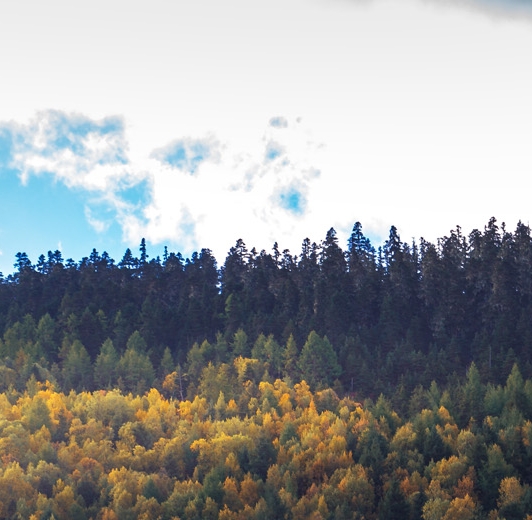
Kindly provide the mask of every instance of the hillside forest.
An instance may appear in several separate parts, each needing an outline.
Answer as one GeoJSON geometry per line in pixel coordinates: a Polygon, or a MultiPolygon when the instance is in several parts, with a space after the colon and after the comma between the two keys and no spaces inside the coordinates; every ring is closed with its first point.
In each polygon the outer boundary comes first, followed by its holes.
{"type": "Polygon", "coordinates": [[[186,258],[165,248],[163,257],[150,258],[143,239],[136,255],[128,248],[120,262],[94,250],[78,262],[51,251],[33,263],[24,252],[16,254],[15,273],[0,277],[0,518],[45,519],[285,519],[532,519],[532,240],[530,228],[520,222],[513,232],[492,218],[484,228],[464,235],[460,226],[435,242],[403,242],[394,226],[384,244],[375,249],[357,221],[344,250],[333,228],[319,244],[304,240],[299,254],[287,250],[257,251],[238,239],[220,267],[208,248],[186,258]]]}

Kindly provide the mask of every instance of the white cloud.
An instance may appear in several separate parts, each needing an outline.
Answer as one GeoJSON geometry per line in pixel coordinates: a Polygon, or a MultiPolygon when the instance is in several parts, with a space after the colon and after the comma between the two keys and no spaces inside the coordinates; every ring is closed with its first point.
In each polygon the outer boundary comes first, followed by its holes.
{"type": "Polygon", "coordinates": [[[288,122],[286,118],[281,116],[276,116],[278,117],[272,117],[269,122],[270,126],[277,128],[285,128],[288,126],[288,122]]]}
{"type": "Polygon", "coordinates": [[[22,182],[26,185],[31,175],[50,174],[70,187],[78,187],[91,191],[106,191],[111,190],[121,183],[128,183],[131,172],[126,167],[127,160],[123,124],[119,118],[108,117],[99,121],[95,121],[83,115],[66,113],[58,110],[41,111],[26,125],[3,124],[3,129],[11,134],[13,142],[11,153],[11,167],[19,171],[22,182]]]}
{"type": "Polygon", "coordinates": [[[258,239],[262,248],[292,234],[308,210],[307,198],[320,174],[319,163],[322,146],[313,139],[312,132],[299,119],[277,118],[279,125],[263,120],[262,130],[246,136],[252,144],[244,148],[241,142],[228,140],[222,142],[211,134],[208,138],[179,137],[134,162],[127,157],[127,133],[119,119],[109,118],[96,121],[79,114],[74,115],[58,111],[41,112],[26,125],[2,125],[10,130],[14,142],[11,166],[18,170],[24,182],[28,184],[32,175],[50,175],[70,188],[82,189],[91,194],[86,203],[85,219],[99,233],[106,233],[114,220],[120,224],[127,242],[138,242],[142,236],[155,244],[170,242],[190,253],[195,247],[210,247],[223,255],[240,233],[250,240],[258,239]],[[133,201],[127,188],[143,189],[141,202],[133,201]]]}
{"type": "Polygon", "coordinates": [[[106,231],[109,227],[109,223],[97,218],[93,216],[93,212],[91,211],[90,207],[86,206],[85,208],[85,217],[87,221],[98,233],[102,233],[106,231]]]}
{"type": "Polygon", "coordinates": [[[196,139],[188,138],[175,140],[161,148],[154,151],[151,156],[163,163],[194,175],[202,162],[208,161],[218,163],[220,159],[220,143],[212,136],[202,139],[196,139]]]}
{"type": "Polygon", "coordinates": [[[265,157],[265,161],[268,162],[273,161],[283,155],[285,151],[283,147],[276,141],[271,140],[266,144],[265,157]]]}
{"type": "MultiPolygon", "coordinates": [[[[219,257],[224,255],[239,236],[246,236],[250,242],[256,240],[258,247],[267,247],[293,231],[294,226],[304,212],[304,194],[312,188],[312,184],[319,175],[320,146],[312,141],[310,132],[300,123],[294,123],[288,131],[276,137],[278,145],[283,151],[283,157],[278,160],[264,160],[272,137],[270,129],[255,133],[255,144],[243,150],[235,143],[225,140],[221,146],[212,147],[217,151],[216,160],[198,163],[196,175],[189,175],[185,154],[179,155],[179,167],[182,161],[185,166],[182,171],[153,158],[145,166],[150,173],[151,199],[140,216],[129,215],[124,221],[126,235],[133,241],[143,236],[155,244],[169,241],[177,244],[189,251],[194,247],[207,247],[213,249],[219,257]],[[286,193],[282,186],[298,191],[301,195],[300,206],[297,211],[287,211],[281,195],[286,193]]],[[[180,151],[183,140],[178,140],[180,151]]],[[[158,150],[154,157],[161,156],[158,150]]],[[[197,142],[189,138],[186,142],[197,142]]]]}
{"type": "MultiPolygon", "coordinates": [[[[131,9],[122,1],[110,4],[97,0],[80,13],[62,0],[45,9],[36,2],[34,11],[13,6],[10,16],[0,19],[0,47],[15,54],[4,65],[0,113],[19,122],[8,125],[17,137],[13,163],[26,179],[48,171],[67,186],[91,192],[87,220],[103,233],[110,225],[109,207],[124,231],[125,240],[135,245],[142,236],[155,243],[167,242],[183,248],[209,247],[222,256],[240,235],[250,246],[269,247],[275,241],[296,253],[304,237],[319,241],[333,225],[344,240],[356,220],[362,221],[365,233],[384,239],[391,224],[396,224],[404,240],[421,236],[434,240],[459,223],[465,229],[481,226],[493,215],[510,224],[529,219],[532,125],[532,73],[530,24],[526,15],[502,15],[498,24],[475,9],[459,9],[456,5],[503,6],[503,2],[443,0],[303,1],[170,3],[161,1],[131,9]],[[305,207],[303,214],[287,210],[300,193],[305,207]],[[126,189],[146,192],[136,200],[131,199],[126,189]],[[176,153],[172,165],[158,159],[176,153]],[[193,147],[206,142],[207,156],[193,147]]],[[[521,3],[509,3],[506,12],[517,13],[521,3]]]]}

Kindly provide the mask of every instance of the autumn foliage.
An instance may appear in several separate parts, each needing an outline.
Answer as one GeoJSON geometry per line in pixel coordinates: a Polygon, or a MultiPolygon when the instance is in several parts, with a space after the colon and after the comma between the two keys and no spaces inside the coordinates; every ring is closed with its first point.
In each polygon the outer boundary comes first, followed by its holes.
{"type": "Polygon", "coordinates": [[[402,418],[383,395],[375,402],[359,403],[348,397],[341,398],[332,389],[313,391],[304,380],[293,385],[289,380],[253,380],[252,359],[235,358],[236,383],[226,395],[222,389],[213,397],[218,368],[203,373],[215,381],[200,380],[199,385],[209,391],[184,400],[176,398],[175,376],[165,378],[162,390],[152,388],[142,394],[124,393],[117,389],[63,393],[31,376],[22,392],[12,389],[0,394],[0,518],[113,519],[142,518],[149,519],[202,518],[373,519],[395,518],[430,519],[524,518],[532,512],[530,485],[532,461],[532,382],[523,380],[516,366],[504,386],[483,385],[473,364],[465,383],[457,390],[463,401],[454,403],[448,392],[440,392],[436,385],[418,391],[417,400],[427,405],[416,410],[412,399],[410,417],[402,418]]]}
{"type": "Polygon", "coordinates": [[[332,228],[318,246],[305,239],[300,256],[274,248],[272,254],[250,250],[239,239],[220,269],[208,249],[188,259],[173,253],[148,261],[144,243],[139,260],[128,250],[119,264],[95,251],[78,263],[64,259],[57,250],[33,265],[24,253],[17,254],[16,274],[0,278],[0,518],[33,520],[62,519],[262,519],[532,520],[532,232],[521,222],[513,234],[491,219],[483,232],[475,230],[466,238],[458,228],[436,243],[403,244],[393,226],[383,247],[375,251],[357,222],[344,253],[332,228]]]}

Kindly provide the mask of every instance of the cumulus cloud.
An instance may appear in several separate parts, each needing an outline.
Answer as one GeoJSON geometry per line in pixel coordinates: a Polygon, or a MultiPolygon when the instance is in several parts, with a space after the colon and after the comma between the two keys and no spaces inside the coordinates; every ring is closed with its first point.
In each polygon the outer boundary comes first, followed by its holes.
{"type": "Polygon", "coordinates": [[[4,141],[10,143],[8,167],[18,172],[23,183],[27,183],[31,175],[50,174],[70,187],[78,187],[93,191],[106,191],[111,189],[118,183],[128,183],[127,154],[123,119],[116,117],[110,117],[97,121],[80,114],[71,114],[55,110],[41,111],[28,124],[4,123],[0,125],[0,131],[4,137],[4,141]]]}
{"type": "Polygon", "coordinates": [[[125,225],[126,235],[133,241],[143,235],[152,242],[176,244],[186,252],[196,247],[210,247],[219,257],[224,255],[238,236],[253,240],[258,247],[265,247],[264,239],[271,244],[293,233],[294,228],[309,210],[308,197],[319,174],[319,144],[313,141],[307,129],[300,122],[288,126],[288,120],[282,135],[274,135],[279,129],[269,124],[254,135],[249,146],[242,148],[240,143],[215,137],[209,140],[210,146],[204,146],[204,140],[189,138],[172,141],[172,145],[158,149],[151,154],[151,165],[146,168],[150,173],[150,198],[140,215],[130,215],[125,225]],[[197,175],[175,175],[176,167],[190,174],[193,143],[202,143],[202,149],[214,150],[216,159],[197,163],[197,175]],[[176,151],[180,151],[176,161],[160,160],[176,151]]]}
{"type": "Polygon", "coordinates": [[[276,117],[272,117],[269,122],[269,125],[272,127],[281,129],[283,128],[287,128],[288,124],[288,120],[284,117],[278,116],[276,117]]]}
{"type": "Polygon", "coordinates": [[[509,222],[513,217],[527,219],[526,190],[514,190],[531,172],[530,140],[531,103],[530,32],[527,23],[505,23],[513,16],[518,18],[530,3],[489,0],[330,0],[283,2],[279,0],[258,9],[254,2],[239,2],[244,17],[236,18],[218,2],[211,5],[219,15],[204,21],[204,9],[192,2],[167,10],[167,17],[148,7],[131,12],[133,23],[119,24],[123,14],[118,8],[107,13],[105,39],[94,43],[61,16],[48,17],[60,39],[49,38],[50,24],[28,23],[0,35],[6,49],[13,40],[27,41],[37,29],[42,46],[13,46],[13,57],[3,78],[0,114],[19,123],[0,123],[1,179],[15,180],[1,185],[19,188],[14,170],[32,186],[48,178],[77,189],[75,198],[91,209],[86,219],[106,237],[121,228],[130,248],[142,238],[180,250],[198,245],[223,255],[239,236],[260,249],[276,241],[294,251],[305,236],[317,241],[332,226],[346,237],[356,219],[384,238],[392,222],[404,237],[436,238],[458,223],[465,228],[483,225],[493,213],[509,222]],[[153,38],[139,40],[136,29],[152,16],[153,38]],[[56,41],[69,41],[70,66],[65,68],[65,54],[56,50],[56,41]],[[173,19],[198,20],[176,32],[173,19]],[[183,75],[164,63],[186,63],[188,73],[183,75]],[[59,107],[65,112],[44,111],[34,116],[34,107],[59,107]],[[493,23],[484,13],[500,13],[501,23],[493,23]],[[449,217],[449,200],[459,200],[449,217]],[[128,116],[102,119],[102,113],[128,116]],[[85,115],[71,114],[72,106],[85,115]]]}
{"type": "Polygon", "coordinates": [[[277,116],[265,121],[263,127],[249,132],[245,143],[214,135],[177,137],[166,144],[146,151],[145,156],[130,158],[128,152],[127,130],[122,119],[115,117],[94,120],[82,115],[56,111],[39,112],[28,124],[0,123],[0,145],[7,150],[5,162],[19,175],[23,183],[31,182],[31,175],[49,175],[56,181],[85,194],[85,219],[96,232],[104,234],[118,223],[126,243],[137,243],[143,237],[153,244],[172,245],[187,254],[200,247],[208,247],[223,255],[238,235],[260,242],[262,247],[293,234],[294,228],[310,210],[309,198],[320,175],[319,162],[320,144],[315,142],[309,129],[298,119],[289,122],[288,118],[277,116]]]}
{"type": "Polygon", "coordinates": [[[305,213],[307,201],[305,193],[306,188],[295,183],[285,187],[281,188],[276,192],[274,202],[283,209],[292,214],[299,216],[305,213]]]}
{"type": "Polygon", "coordinates": [[[175,140],[165,146],[154,151],[152,155],[154,158],[165,164],[191,174],[195,174],[199,166],[206,161],[210,161],[216,163],[220,161],[220,143],[211,136],[206,138],[200,139],[187,138],[175,140]]]}
{"type": "Polygon", "coordinates": [[[93,214],[93,212],[90,207],[86,206],[84,209],[85,217],[87,221],[98,233],[102,233],[106,231],[109,227],[109,222],[96,217],[93,214]]]}
{"type": "Polygon", "coordinates": [[[273,141],[269,141],[266,146],[265,153],[265,162],[273,161],[279,157],[284,154],[284,148],[277,142],[273,141]]]}
{"type": "Polygon", "coordinates": [[[81,114],[52,110],[39,112],[25,124],[10,122],[0,123],[0,141],[2,169],[18,175],[23,185],[29,184],[33,175],[50,175],[55,181],[86,194],[85,215],[87,222],[99,233],[105,233],[115,220],[123,224],[132,213],[139,212],[147,174],[130,164],[127,153],[128,149],[123,118],[114,116],[96,120],[81,114]],[[137,194],[137,202],[132,192],[137,194]]]}

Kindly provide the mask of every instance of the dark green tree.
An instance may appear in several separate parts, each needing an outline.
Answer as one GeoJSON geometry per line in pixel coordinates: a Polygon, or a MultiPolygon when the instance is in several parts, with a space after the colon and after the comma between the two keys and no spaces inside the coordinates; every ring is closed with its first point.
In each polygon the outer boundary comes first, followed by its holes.
{"type": "Polygon", "coordinates": [[[137,348],[132,341],[131,346],[128,341],[128,347],[120,359],[117,366],[117,374],[123,390],[129,392],[133,392],[140,394],[150,388],[153,383],[155,376],[153,365],[147,354],[137,348]]]}
{"type": "Polygon", "coordinates": [[[341,368],[337,361],[337,357],[332,345],[329,341],[327,337],[321,338],[315,331],[311,331],[301,351],[297,365],[303,378],[314,388],[319,388],[331,386],[334,380],[340,376],[341,368]]]}
{"type": "Polygon", "coordinates": [[[62,378],[64,387],[74,389],[79,391],[84,390],[90,390],[92,387],[92,366],[89,354],[84,346],[79,340],[75,340],[70,346],[66,345],[63,347],[62,352],[65,357],[62,364],[62,378]]]}
{"type": "Polygon", "coordinates": [[[94,366],[94,381],[97,388],[105,388],[110,389],[116,384],[117,376],[117,367],[119,359],[119,356],[113,344],[112,340],[108,338],[104,342],[101,347],[100,352],[96,359],[94,366]]]}
{"type": "Polygon", "coordinates": [[[378,516],[379,520],[404,520],[410,518],[410,507],[403,493],[402,492],[396,479],[392,479],[387,488],[384,494],[384,496],[379,505],[378,512],[378,516]]]}

